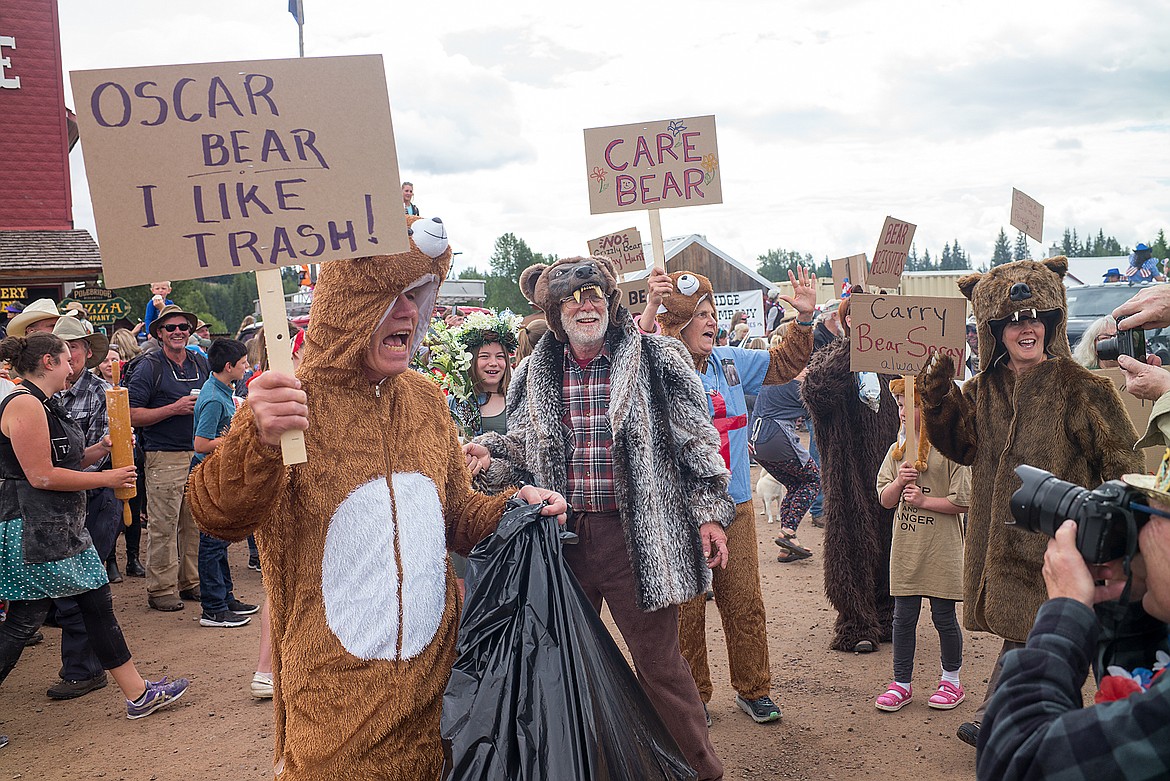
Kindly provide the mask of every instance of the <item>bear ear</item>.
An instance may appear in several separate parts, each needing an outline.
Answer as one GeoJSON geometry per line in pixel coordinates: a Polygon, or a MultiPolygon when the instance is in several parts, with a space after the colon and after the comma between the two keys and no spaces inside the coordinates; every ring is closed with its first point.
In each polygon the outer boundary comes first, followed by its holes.
{"type": "Polygon", "coordinates": [[[611,259],[607,257],[594,255],[590,258],[597,262],[607,277],[609,282],[616,285],[617,279],[617,271],[611,259]]]}
{"type": "Polygon", "coordinates": [[[519,285],[521,290],[530,303],[536,304],[535,295],[535,289],[541,274],[549,267],[544,264],[535,264],[525,269],[521,274],[519,281],[519,285]]]}
{"type": "Polygon", "coordinates": [[[958,287],[966,298],[973,301],[973,294],[974,288],[981,278],[982,274],[977,272],[961,277],[958,281],[958,287]]]}
{"type": "Polygon", "coordinates": [[[1068,261],[1066,256],[1058,256],[1046,259],[1040,262],[1063,279],[1068,270],[1068,261]]]}

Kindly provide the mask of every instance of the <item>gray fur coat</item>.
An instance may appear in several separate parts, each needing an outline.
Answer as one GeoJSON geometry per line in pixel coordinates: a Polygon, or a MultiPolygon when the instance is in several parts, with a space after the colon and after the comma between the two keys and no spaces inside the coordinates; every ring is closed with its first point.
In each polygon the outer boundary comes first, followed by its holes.
{"type": "MultiPolygon", "coordinates": [[[[711,579],[702,552],[698,526],[709,521],[729,525],[736,509],[727,491],[729,474],[719,454],[719,437],[710,421],[704,391],[681,341],[638,333],[628,316],[624,327],[611,326],[606,338],[611,357],[609,418],[613,435],[612,455],[624,536],[637,582],[637,603],[646,612],[681,603],[706,590],[711,579]]],[[[489,449],[493,460],[478,482],[488,492],[524,482],[559,491],[567,496],[566,442],[562,429],[565,346],[550,331],[515,372],[507,397],[508,434],[487,433],[475,440],[489,449]]]]}

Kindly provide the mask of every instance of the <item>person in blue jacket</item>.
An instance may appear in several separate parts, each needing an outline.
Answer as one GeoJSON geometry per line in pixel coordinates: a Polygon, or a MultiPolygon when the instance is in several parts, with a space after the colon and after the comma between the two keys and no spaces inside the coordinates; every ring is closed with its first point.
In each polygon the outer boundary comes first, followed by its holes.
{"type": "MultiPolygon", "coordinates": [[[[798,278],[789,273],[795,294],[780,297],[797,310],[797,318],[783,343],[769,351],[716,346],[718,328],[712,285],[706,277],[692,272],[667,273],[656,267],[648,277],[648,302],[638,324],[645,332],[661,327],[663,335],[679,338],[688,349],[708,397],[709,414],[721,438],[721,453],[732,474],[728,490],[736,506],[736,518],[728,528],[728,568],[714,572],[713,590],[726,635],[732,686],[737,691],[736,704],[759,724],[780,720],[781,711],[770,698],[770,676],[765,613],[761,593],[748,453],[748,411],[744,394],[756,395],[763,385],[781,385],[791,380],[807,365],[812,349],[812,330],[816,300],[816,278],[801,267],[798,278]]],[[[705,646],[705,599],[702,595],[681,606],[680,617],[680,644],[706,705],[711,699],[712,689],[705,646]]]]}

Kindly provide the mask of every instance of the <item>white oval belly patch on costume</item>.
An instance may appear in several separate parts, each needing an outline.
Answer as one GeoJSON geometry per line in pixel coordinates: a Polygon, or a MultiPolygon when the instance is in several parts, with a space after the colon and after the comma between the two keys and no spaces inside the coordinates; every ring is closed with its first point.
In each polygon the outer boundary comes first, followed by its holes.
{"type": "Polygon", "coordinates": [[[335,510],[327,533],[322,565],[322,587],[327,625],[349,653],[363,659],[409,659],[421,652],[432,641],[439,627],[446,603],[446,536],[441,503],[433,480],[419,473],[395,473],[393,480],[397,512],[401,573],[396,563],[394,545],[395,526],[389,489],[384,478],[377,478],[355,489],[335,510]],[[402,599],[402,627],[399,626],[399,594],[402,599]],[[401,655],[397,649],[401,630],[401,655]]]}

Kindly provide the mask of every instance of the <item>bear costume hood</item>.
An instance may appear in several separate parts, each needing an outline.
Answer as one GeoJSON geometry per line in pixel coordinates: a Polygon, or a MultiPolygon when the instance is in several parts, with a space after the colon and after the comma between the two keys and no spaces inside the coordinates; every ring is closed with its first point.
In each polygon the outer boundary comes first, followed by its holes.
{"type": "Polygon", "coordinates": [[[656,316],[664,334],[681,340],[681,332],[692,319],[699,305],[705,300],[713,300],[713,287],[707,277],[690,271],[678,271],[670,274],[674,289],[668,297],[664,298],[662,307],[656,316]]]}
{"type": "Polygon", "coordinates": [[[1006,359],[1007,353],[1001,337],[1005,324],[1025,313],[1042,321],[1045,326],[1045,352],[1048,357],[1072,358],[1066,330],[1067,304],[1063,280],[1068,268],[1067,257],[1057,256],[1039,262],[1024,260],[1000,265],[987,272],[966,275],[957,282],[960,290],[973,304],[979,339],[979,366],[989,368],[1006,359]]]}
{"type": "Polygon", "coordinates": [[[561,319],[560,311],[563,300],[588,287],[596,287],[608,301],[609,323],[610,327],[622,324],[622,315],[630,317],[621,303],[621,295],[617,285],[617,274],[614,265],[608,258],[597,256],[562,258],[549,265],[535,264],[525,269],[521,274],[519,282],[521,290],[530,302],[545,313],[549,328],[554,334],[557,340],[563,343],[568,341],[561,319]]]}
{"type": "Polygon", "coordinates": [[[440,219],[406,216],[406,224],[410,239],[410,250],[404,253],[332,261],[322,264],[319,280],[314,292],[313,311],[305,341],[304,359],[297,372],[298,377],[314,376],[331,383],[369,386],[363,372],[365,355],[372,335],[393,307],[397,297],[406,291],[413,291],[418,309],[418,322],[407,346],[410,356],[416,353],[428,328],[438,290],[449,269],[452,255],[444,225],[440,219]]]}

